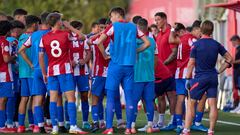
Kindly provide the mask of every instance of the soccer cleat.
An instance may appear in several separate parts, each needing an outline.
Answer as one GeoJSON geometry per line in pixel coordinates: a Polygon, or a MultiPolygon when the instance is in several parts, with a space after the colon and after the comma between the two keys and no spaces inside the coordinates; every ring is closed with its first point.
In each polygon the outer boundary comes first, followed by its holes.
{"type": "Polygon", "coordinates": [[[113,134],[113,128],[108,128],[110,129],[106,129],[103,133],[102,131],[102,134],[113,134]]]}
{"type": "Polygon", "coordinates": [[[239,111],[240,111],[240,103],[236,108],[230,111],[230,113],[235,113],[239,111]]]}
{"type": "Polygon", "coordinates": [[[136,134],[137,132],[135,127],[133,128],[131,128],[131,132],[132,134],[136,134]]]}
{"type": "Polygon", "coordinates": [[[4,127],[2,128],[0,128],[0,133],[16,133],[15,129],[14,131],[13,128],[10,128],[4,127]]]}
{"type": "Polygon", "coordinates": [[[39,127],[35,125],[33,129],[33,133],[40,133],[40,128],[39,127]]]}
{"type": "Polygon", "coordinates": [[[65,127],[68,131],[70,128],[70,123],[69,122],[65,124],[65,127]]]}
{"type": "Polygon", "coordinates": [[[19,126],[17,130],[18,133],[24,133],[25,131],[25,126],[19,126]]]}
{"type": "Polygon", "coordinates": [[[93,133],[99,130],[99,122],[94,122],[92,125],[91,132],[93,133]]]}
{"type": "Polygon", "coordinates": [[[49,133],[55,135],[59,133],[58,127],[56,125],[55,128],[53,127],[51,132],[49,133]]]}
{"type": "Polygon", "coordinates": [[[191,130],[202,131],[203,132],[207,132],[208,131],[208,127],[207,129],[203,124],[200,124],[198,127],[196,124],[194,124],[191,126],[191,130]]]}
{"type": "Polygon", "coordinates": [[[147,125],[144,126],[144,127],[137,129],[137,130],[141,132],[145,132],[147,127],[147,125]]]}
{"type": "Polygon", "coordinates": [[[60,126],[59,128],[59,132],[62,133],[67,133],[68,131],[64,126],[60,126]]]}
{"type": "Polygon", "coordinates": [[[102,129],[106,128],[106,126],[105,122],[100,122],[100,126],[99,124],[100,129],[102,129]]]}
{"type": "Polygon", "coordinates": [[[76,126],[71,126],[69,132],[71,134],[88,134],[88,132],[83,131],[75,125],[76,126]]]}
{"type": "Polygon", "coordinates": [[[85,122],[84,124],[83,122],[82,129],[91,129],[91,125],[87,122],[85,122]]]}
{"type": "Polygon", "coordinates": [[[146,129],[146,133],[153,133],[153,130],[151,126],[148,126],[146,129]]]}
{"type": "Polygon", "coordinates": [[[182,133],[179,135],[191,135],[190,132],[185,132],[187,133],[182,133]]]}
{"type": "Polygon", "coordinates": [[[47,133],[44,127],[39,127],[40,131],[40,133],[45,134],[43,133],[47,133]]]}
{"type": "Polygon", "coordinates": [[[126,135],[132,134],[131,133],[131,129],[129,129],[127,128],[124,133],[126,135]]]}
{"type": "Polygon", "coordinates": [[[183,130],[183,127],[181,126],[177,126],[176,130],[175,128],[176,133],[180,134],[183,130]]]}
{"type": "Polygon", "coordinates": [[[31,125],[30,124],[28,128],[26,128],[26,131],[33,131],[34,127],[36,126],[32,124],[31,125]]]}
{"type": "Polygon", "coordinates": [[[126,123],[124,122],[119,123],[117,125],[117,129],[122,129],[126,128],[126,123]]]}
{"type": "Polygon", "coordinates": [[[214,131],[208,131],[208,135],[214,135],[214,131]]]}
{"type": "Polygon", "coordinates": [[[169,125],[159,129],[162,131],[170,131],[176,129],[176,125],[170,124],[169,125]]]}
{"type": "Polygon", "coordinates": [[[164,127],[164,124],[162,123],[158,123],[154,125],[153,124],[152,130],[153,128],[153,132],[159,132],[162,127],[164,127]]]}
{"type": "Polygon", "coordinates": [[[52,125],[45,124],[44,126],[45,130],[52,130],[52,125]]]}

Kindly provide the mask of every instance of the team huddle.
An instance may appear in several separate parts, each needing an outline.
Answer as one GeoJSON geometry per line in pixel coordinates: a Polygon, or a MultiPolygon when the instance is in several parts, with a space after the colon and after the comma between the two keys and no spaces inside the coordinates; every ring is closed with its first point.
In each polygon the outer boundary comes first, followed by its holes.
{"type": "Polygon", "coordinates": [[[214,129],[217,119],[217,107],[218,75],[231,67],[232,57],[221,44],[211,38],[214,27],[212,22],[207,20],[203,22],[196,20],[191,27],[186,27],[182,24],[177,22],[172,27],[167,21],[167,15],[163,12],[157,12],[154,17],[156,24],[149,25],[147,20],[137,15],[131,21],[126,21],[124,8],[117,7],[110,9],[109,18],[101,18],[92,24],[92,32],[86,35],[82,33],[84,24],[80,21],[63,21],[61,13],[57,11],[49,12],[44,12],[39,16],[27,15],[27,11],[20,9],[14,10],[14,18],[0,13],[0,108],[0,133],[23,133],[30,129],[33,133],[47,133],[56,134],[60,133],[87,134],[84,130],[89,130],[93,133],[101,129],[105,129],[101,134],[113,134],[113,119],[116,112],[117,128],[125,128],[125,134],[135,134],[139,132],[149,133],[174,130],[179,134],[190,135],[190,130],[196,130],[206,132],[210,135],[214,135],[214,129]],[[146,127],[136,129],[138,123],[137,118],[139,100],[142,103],[147,120],[146,127]],[[81,100],[82,120],[82,128],[77,127],[76,90],[79,94],[81,100]],[[209,114],[210,126],[208,129],[201,123],[207,98],[210,109],[209,114]],[[120,100],[120,85],[125,95],[126,123],[122,117],[122,108],[120,100]],[[171,121],[165,126],[166,99],[169,103],[171,121]],[[215,67],[219,53],[225,60],[217,71],[215,67]],[[28,117],[29,128],[25,128],[25,120],[26,112],[28,117]],[[92,123],[89,122],[89,108],[91,108],[92,123]],[[106,107],[103,106],[104,97],[106,97],[106,107]]]}

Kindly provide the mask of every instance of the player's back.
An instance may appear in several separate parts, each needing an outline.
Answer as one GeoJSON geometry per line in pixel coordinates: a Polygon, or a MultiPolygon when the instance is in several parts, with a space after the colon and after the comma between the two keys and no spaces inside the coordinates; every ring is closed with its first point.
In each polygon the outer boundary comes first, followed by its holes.
{"type": "Polygon", "coordinates": [[[114,44],[110,47],[112,47],[110,51],[112,61],[120,65],[128,65],[132,66],[135,64],[136,58],[136,46],[137,30],[136,25],[132,24],[134,23],[120,22],[115,22],[114,24],[113,22],[114,34],[114,44]]]}
{"type": "MultiPolygon", "coordinates": [[[[33,62],[34,68],[40,68],[39,61],[38,62],[39,54],[39,47],[40,41],[43,35],[44,35],[50,31],[51,30],[39,30],[35,32],[31,35],[31,41],[32,47],[33,53],[32,51],[33,57],[35,60],[33,62]]],[[[47,58],[45,55],[45,59],[47,60],[47,58]]],[[[46,62],[45,64],[47,64],[46,62]]]]}
{"type": "Polygon", "coordinates": [[[72,73],[72,71],[70,63],[70,59],[69,54],[71,41],[70,40],[70,36],[68,32],[66,31],[59,30],[55,31],[51,31],[46,34],[42,37],[42,42],[40,43],[40,47],[43,47],[45,50],[48,57],[48,72],[49,76],[59,75],[61,74],[72,73]]]}
{"type": "Polygon", "coordinates": [[[226,51],[222,45],[213,39],[211,38],[203,38],[193,43],[193,47],[191,52],[191,56],[193,59],[194,57],[196,62],[195,67],[196,68],[195,71],[196,75],[207,74],[217,74],[216,70],[215,68],[218,56],[218,54],[221,54],[223,56],[226,52],[226,51]]]}

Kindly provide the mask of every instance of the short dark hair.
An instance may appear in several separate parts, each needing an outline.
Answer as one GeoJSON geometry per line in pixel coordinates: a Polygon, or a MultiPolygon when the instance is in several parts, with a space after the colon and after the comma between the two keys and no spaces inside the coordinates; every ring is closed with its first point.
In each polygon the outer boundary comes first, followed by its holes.
{"type": "Polygon", "coordinates": [[[70,25],[77,29],[81,29],[83,27],[83,23],[80,21],[72,21],[71,20],[70,25]]]}
{"type": "Polygon", "coordinates": [[[137,24],[140,19],[142,19],[142,17],[138,15],[136,17],[135,15],[132,19],[132,22],[135,24],[137,24]]]}
{"type": "Polygon", "coordinates": [[[32,26],[32,24],[36,23],[40,23],[40,19],[36,16],[32,15],[28,15],[27,17],[26,15],[26,26],[27,28],[32,26]]]}
{"type": "Polygon", "coordinates": [[[175,31],[185,30],[186,29],[184,25],[181,23],[176,22],[175,24],[176,26],[175,31]]]}
{"type": "Polygon", "coordinates": [[[43,24],[47,24],[47,16],[51,13],[47,12],[43,12],[40,16],[41,22],[43,24]]]}
{"type": "Polygon", "coordinates": [[[123,17],[125,17],[125,10],[123,8],[119,7],[115,7],[111,9],[109,13],[110,16],[111,14],[112,13],[116,13],[123,17]]]}
{"type": "Polygon", "coordinates": [[[233,35],[230,39],[230,41],[240,41],[240,37],[237,35],[233,35]]]}
{"type": "Polygon", "coordinates": [[[146,19],[142,18],[138,20],[137,24],[140,30],[147,30],[148,28],[148,21],[146,19]]]}
{"type": "Polygon", "coordinates": [[[167,19],[167,17],[166,13],[162,12],[158,12],[154,15],[157,16],[158,16],[164,19],[167,19]]]}
{"type": "Polygon", "coordinates": [[[12,29],[17,28],[25,29],[23,28],[25,28],[24,24],[20,21],[16,20],[12,21],[11,20],[12,29]]]}
{"type": "Polygon", "coordinates": [[[57,22],[61,20],[61,15],[58,13],[51,13],[47,16],[47,20],[46,18],[48,24],[52,27],[56,25],[57,22]]]}
{"type": "Polygon", "coordinates": [[[192,25],[192,29],[195,28],[200,28],[201,26],[202,21],[198,20],[195,20],[192,25]]]}
{"type": "Polygon", "coordinates": [[[192,30],[192,28],[193,27],[190,26],[186,27],[186,30],[189,32],[193,31],[192,30]]]}
{"type": "Polygon", "coordinates": [[[213,22],[209,21],[211,20],[207,20],[203,22],[201,26],[201,30],[202,34],[209,35],[209,36],[212,35],[214,29],[214,25],[213,22]]]}
{"type": "Polygon", "coordinates": [[[150,28],[157,28],[158,29],[157,25],[156,24],[152,24],[151,23],[150,28]]]}
{"type": "Polygon", "coordinates": [[[94,22],[91,24],[91,28],[92,28],[96,27],[99,23],[98,22],[94,22]]]}
{"type": "Polygon", "coordinates": [[[98,20],[98,24],[104,24],[104,26],[107,22],[107,18],[101,18],[98,20]]]}
{"type": "Polygon", "coordinates": [[[7,18],[8,21],[13,21],[15,19],[13,17],[8,15],[7,18]]]}
{"type": "Polygon", "coordinates": [[[21,8],[16,9],[13,13],[13,16],[20,15],[27,15],[29,13],[27,11],[21,8]]]}
{"type": "Polygon", "coordinates": [[[9,31],[10,31],[12,26],[10,22],[8,21],[0,21],[0,36],[6,36],[9,31]]]}

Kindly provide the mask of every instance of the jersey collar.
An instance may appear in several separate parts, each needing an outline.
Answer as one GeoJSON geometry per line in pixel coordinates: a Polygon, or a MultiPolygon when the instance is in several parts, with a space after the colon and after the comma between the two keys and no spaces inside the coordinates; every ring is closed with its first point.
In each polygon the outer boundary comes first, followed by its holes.
{"type": "Polygon", "coordinates": [[[201,39],[202,38],[207,38],[208,39],[213,37],[211,37],[206,35],[202,35],[201,39]]]}

